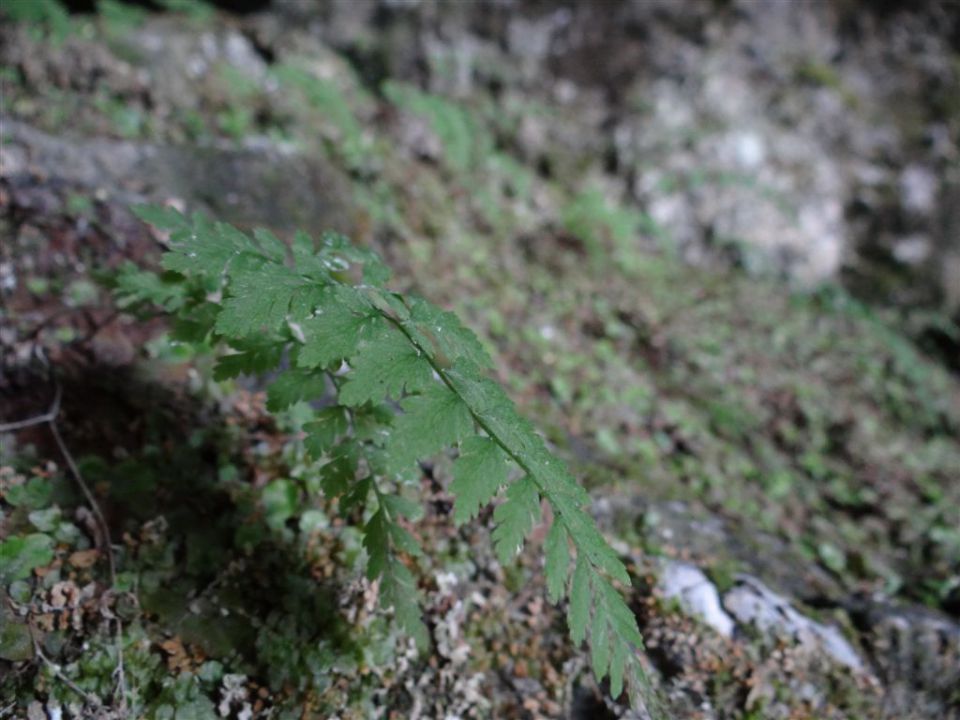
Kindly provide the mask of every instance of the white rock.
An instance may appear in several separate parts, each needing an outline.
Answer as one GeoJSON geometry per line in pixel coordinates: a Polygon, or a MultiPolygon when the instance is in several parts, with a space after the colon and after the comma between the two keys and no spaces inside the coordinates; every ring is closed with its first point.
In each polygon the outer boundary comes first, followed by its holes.
{"type": "Polygon", "coordinates": [[[690,564],[678,562],[668,562],[664,567],[659,580],[659,589],[665,598],[678,600],[682,609],[690,615],[696,617],[725,637],[732,637],[734,622],[721,606],[718,592],[716,588],[700,569],[690,564]]]}
{"type": "Polygon", "coordinates": [[[930,254],[931,248],[931,243],[929,238],[922,234],[911,234],[911,235],[898,239],[893,248],[893,255],[897,261],[909,265],[917,265],[927,260],[930,254]]]}
{"type": "Polygon", "coordinates": [[[446,595],[451,593],[453,589],[459,584],[459,580],[456,574],[452,572],[440,572],[435,574],[435,578],[438,586],[438,590],[441,595],[446,595]]]}
{"type": "Polygon", "coordinates": [[[766,158],[766,150],[763,139],[759,134],[751,132],[742,132],[734,135],[734,145],[736,158],[739,164],[744,167],[750,169],[755,169],[761,166],[766,158]]]}
{"type": "Polygon", "coordinates": [[[740,624],[751,624],[768,636],[788,637],[813,651],[822,651],[836,662],[858,673],[864,672],[864,664],[857,652],[835,627],[823,625],[801,614],[783,597],[774,592],[757,579],[746,575],[738,575],[736,585],[724,595],[724,606],[740,624]]]}
{"type": "Polygon", "coordinates": [[[909,210],[921,213],[930,213],[936,205],[936,198],[938,187],[937,177],[930,169],[917,165],[910,165],[902,173],[900,177],[900,189],[903,205],[909,210]]]}

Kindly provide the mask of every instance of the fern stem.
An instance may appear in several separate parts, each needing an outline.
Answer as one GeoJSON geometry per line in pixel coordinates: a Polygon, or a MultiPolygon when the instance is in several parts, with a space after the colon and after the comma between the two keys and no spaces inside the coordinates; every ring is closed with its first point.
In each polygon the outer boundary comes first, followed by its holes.
{"type": "Polygon", "coordinates": [[[421,346],[401,322],[391,315],[377,308],[380,315],[400,330],[408,340],[428,362],[433,370],[444,383],[464,404],[468,409],[474,421],[537,485],[543,495],[549,497],[548,491],[521,457],[508,446],[502,440],[488,425],[484,420],[458,391],[447,375],[444,369],[436,362],[431,353],[421,346]]]}
{"type": "MultiPolygon", "coordinates": [[[[464,403],[476,423],[507,455],[534,482],[542,496],[547,499],[555,515],[555,521],[562,522],[579,555],[582,551],[580,541],[553,500],[551,491],[533,471],[523,458],[506,444],[492,429],[456,388],[447,375],[445,369],[436,362],[431,353],[421,346],[403,324],[397,318],[381,309],[377,308],[382,317],[399,329],[416,350],[421,353],[444,384],[464,403]]],[[[591,567],[595,567],[593,562],[587,559],[591,567]]]]}

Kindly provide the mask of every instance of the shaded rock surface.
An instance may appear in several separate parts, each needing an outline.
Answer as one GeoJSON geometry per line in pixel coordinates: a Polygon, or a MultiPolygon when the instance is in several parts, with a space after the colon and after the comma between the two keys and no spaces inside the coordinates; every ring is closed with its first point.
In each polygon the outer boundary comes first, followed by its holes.
{"type": "Polygon", "coordinates": [[[947,717],[957,717],[957,689],[960,685],[960,624],[941,614],[919,607],[905,607],[879,601],[862,600],[851,603],[849,610],[854,623],[865,632],[864,643],[868,649],[878,675],[888,688],[887,695],[891,708],[907,717],[935,716],[942,712],[947,717]]]}
{"type": "Polygon", "coordinates": [[[315,232],[346,227],[350,207],[348,188],[341,169],[320,159],[297,154],[292,148],[265,143],[244,148],[209,146],[197,147],[99,139],[67,139],[47,134],[11,119],[0,117],[6,137],[2,152],[2,176],[9,179],[32,174],[57,178],[72,185],[119,194],[129,201],[150,199],[161,202],[176,198],[190,207],[207,209],[213,216],[245,226],[260,225],[288,231],[300,228],[315,232]]]}

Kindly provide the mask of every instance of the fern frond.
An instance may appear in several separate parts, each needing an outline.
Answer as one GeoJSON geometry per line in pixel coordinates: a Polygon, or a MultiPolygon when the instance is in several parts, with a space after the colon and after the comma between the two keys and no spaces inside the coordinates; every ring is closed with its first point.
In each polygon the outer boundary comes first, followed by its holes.
{"type": "Polygon", "coordinates": [[[122,287],[127,298],[154,302],[186,319],[201,309],[206,315],[198,330],[226,343],[234,352],[218,360],[217,378],[275,369],[288,349],[295,366],[281,371],[268,389],[268,408],[275,411],[299,401],[335,400],[335,405],[317,410],[305,427],[305,449],[319,461],[320,487],[346,514],[374,499],[362,531],[369,579],[380,578],[381,598],[422,648],[430,640],[418,608],[416,580],[401,557],[420,555],[419,544],[398,520],[415,515],[416,505],[386,488],[399,482],[416,463],[448,447],[460,445],[454,466],[455,522],[462,523],[473,517],[506,486],[506,500],[495,510],[493,539],[501,562],[509,562],[537,521],[543,500],[549,505],[554,519],[545,543],[545,571],[550,601],[559,601],[568,587],[570,636],[577,645],[589,638],[591,663],[598,680],[609,675],[612,694],[619,695],[626,681],[635,694],[647,686],[638,656],[643,642],[633,613],[613,583],[629,586],[630,576],[585,509],[590,498],[498,384],[485,375],[492,362],[478,339],[452,315],[421,299],[394,294],[381,286],[390,274],[376,255],[337,235],[325,235],[319,245],[300,232],[289,248],[268,232],[256,231],[252,237],[226,225],[160,208],[140,208],[139,217],[171,233],[163,266],[187,282],[222,291],[222,300],[209,293],[175,292],[162,283],[131,275],[122,287]],[[397,416],[386,402],[402,408],[397,416]],[[509,482],[512,467],[518,480],[509,482]]]}
{"type": "Polygon", "coordinates": [[[414,640],[418,648],[422,650],[429,646],[429,634],[422,620],[415,580],[409,569],[398,560],[391,558],[388,562],[381,578],[381,594],[386,605],[394,608],[395,615],[399,624],[414,640]]]}
{"type": "Polygon", "coordinates": [[[299,300],[299,306],[309,306],[318,301],[316,286],[307,279],[293,275],[282,265],[246,255],[240,257],[248,261],[231,273],[226,296],[215,325],[216,331],[226,337],[241,338],[265,331],[270,332],[277,330],[289,316],[294,298],[301,295],[307,295],[308,301],[299,300]]]}
{"type": "MultiPolygon", "coordinates": [[[[359,460],[359,453],[356,444],[352,442],[343,442],[335,447],[330,453],[328,460],[320,469],[320,484],[325,496],[330,499],[336,498],[349,492],[355,483],[359,460]]],[[[341,502],[341,507],[346,503],[341,502]]]]}

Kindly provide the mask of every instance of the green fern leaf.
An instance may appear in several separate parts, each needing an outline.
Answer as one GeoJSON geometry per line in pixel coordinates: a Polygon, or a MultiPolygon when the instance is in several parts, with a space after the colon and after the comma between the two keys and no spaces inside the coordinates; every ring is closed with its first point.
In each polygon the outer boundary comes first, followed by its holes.
{"type": "MultiPolygon", "coordinates": [[[[353,409],[353,435],[359,441],[369,442],[378,447],[384,446],[390,437],[390,427],[396,416],[394,409],[391,405],[385,403],[376,405],[367,405],[353,409]]],[[[379,463],[378,467],[383,467],[386,473],[386,463],[379,463]]]]}
{"type": "Polygon", "coordinates": [[[613,652],[609,670],[610,679],[611,697],[615,700],[621,695],[623,688],[623,681],[625,664],[629,650],[628,646],[624,643],[617,643],[613,649],[613,652]]]}
{"type": "Polygon", "coordinates": [[[455,495],[454,520],[457,524],[462,524],[477,514],[481,505],[487,504],[507,480],[508,465],[506,456],[493,440],[485,437],[474,436],[468,438],[461,444],[460,455],[453,467],[454,480],[451,485],[451,489],[455,495]]]}
{"type": "Polygon", "coordinates": [[[422,556],[422,551],[416,540],[409,531],[397,524],[393,523],[389,527],[390,538],[395,547],[401,551],[416,557],[422,556]]]}
{"type": "Polygon", "coordinates": [[[358,481],[345,493],[340,497],[339,504],[339,508],[342,514],[346,515],[356,508],[364,504],[374,487],[374,482],[372,477],[367,477],[358,481]]]}
{"type": "Polygon", "coordinates": [[[181,315],[174,322],[171,327],[170,336],[172,340],[188,343],[202,343],[210,336],[220,309],[215,303],[205,301],[196,302],[192,297],[181,310],[181,315]]]}
{"type": "Polygon", "coordinates": [[[142,270],[127,260],[119,270],[114,282],[114,292],[118,299],[118,307],[127,308],[138,302],[148,302],[162,307],[169,312],[177,312],[187,300],[187,288],[179,277],[168,274],[159,274],[142,270]]]}
{"type": "Polygon", "coordinates": [[[382,261],[377,253],[369,249],[355,245],[344,235],[332,232],[325,232],[322,237],[321,257],[334,258],[352,265],[363,265],[363,279],[366,284],[380,286],[389,280],[391,274],[389,269],[382,261]]]}
{"type": "Polygon", "coordinates": [[[171,251],[164,254],[162,264],[165,269],[192,275],[219,277],[225,273],[231,260],[245,252],[255,256],[261,254],[252,239],[233,227],[223,223],[212,223],[199,216],[194,216],[192,226],[175,231],[170,238],[171,251]]]}
{"type": "Polygon", "coordinates": [[[364,535],[362,544],[368,555],[366,574],[368,579],[373,580],[380,576],[387,565],[389,554],[390,523],[387,517],[385,510],[381,507],[367,522],[364,527],[364,535]]]}
{"type": "Polygon", "coordinates": [[[330,448],[334,445],[338,438],[346,433],[349,428],[349,419],[346,408],[339,406],[332,406],[316,412],[314,420],[304,425],[303,429],[307,434],[304,443],[311,456],[318,459],[330,448]]]}
{"type": "Polygon", "coordinates": [[[297,364],[303,367],[329,367],[332,363],[352,356],[362,341],[375,341],[379,334],[388,331],[383,318],[354,292],[343,288],[334,287],[327,290],[317,313],[299,323],[305,338],[297,358],[297,364]]]}
{"type": "Polygon", "coordinates": [[[159,229],[171,232],[176,231],[190,231],[192,227],[190,220],[174,208],[157,205],[135,205],[131,209],[134,214],[143,221],[159,229]]]}
{"type": "Polygon", "coordinates": [[[422,393],[404,399],[400,404],[404,411],[395,422],[395,429],[390,440],[390,468],[400,470],[418,460],[434,455],[439,451],[456,443],[462,438],[473,431],[473,420],[468,408],[458,396],[441,383],[431,382],[422,393]]]}
{"type": "Polygon", "coordinates": [[[232,346],[237,352],[219,357],[214,368],[214,379],[221,380],[231,378],[246,374],[251,375],[266,373],[278,365],[282,356],[285,343],[256,338],[243,341],[234,341],[232,346]]]}
{"type": "Polygon", "coordinates": [[[622,639],[624,643],[639,648],[643,645],[642,638],[637,625],[635,615],[625,603],[622,596],[609,582],[602,578],[596,578],[594,583],[600,587],[601,601],[606,609],[612,630],[622,639]]]}
{"type": "Polygon", "coordinates": [[[568,621],[570,629],[571,638],[576,645],[582,643],[586,636],[586,629],[589,618],[590,604],[590,575],[588,561],[581,555],[577,560],[571,585],[568,612],[568,621]]]}
{"type": "Polygon", "coordinates": [[[497,526],[492,534],[498,558],[502,564],[509,563],[522,546],[524,537],[528,534],[540,516],[540,497],[535,483],[528,477],[524,478],[510,486],[506,494],[506,501],[495,509],[494,516],[497,526]]]}
{"type": "Polygon", "coordinates": [[[215,327],[216,331],[226,336],[235,338],[244,337],[263,330],[272,331],[280,327],[287,317],[294,297],[302,291],[312,295],[309,281],[293,273],[286,267],[258,259],[239,271],[232,272],[223,306],[215,327]]]}
{"type": "Polygon", "coordinates": [[[322,397],[327,391],[326,379],[323,375],[319,375],[299,370],[290,370],[283,373],[267,388],[267,409],[272,412],[280,411],[299,401],[316,399],[322,397]]]}
{"type": "Polygon", "coordinates": [[[345,308],[333,306],[324,309],[322,314],[304,321],[302,325],[304,333],[308,339],[297,355],[297,364],[301,367],[330,367],[333,363],[350,357],[356,349],[362,337],[370,326],[383,323],[382,319],[375,315],[356,315],[345,308]]]}
{"type": "Polygon", "coordinates": [[[340,391],[340,401],[349,407],[369,402],[380,402],[388,397],[400,398],[405,390],[412,392],[422,389],[432,382],[432,370],[428,361],[418,349],[412,346],[400,331],[391,327],[385,327],[374,337],[358,345],[352,370],[340,391]]]}
{"type": "Polygon", "coordinates": [[[607,672],[610,656],[610,649],[606,610],[604,606],[600,605],[594,611],[590,645],[592,668],[597,681],[600,682],[607,672]]]}
{"type": "Polygon", "coordinates": [[[552,525],[545,541],[545,573],[550,601],[556,603],[562,598],[567,583],[569,562],[569,551],[567,533],[561,522],[555,521],[552,525]]]}
{"type": "Polygon", "coordinates": [[[268,409],[275,411],[301,400],[314,400],[335,392],[339,405],[319,411],[306,427],[305,447],[313,458],[327,460],[319,470],[320,486],[348,519],[373,496],[378,507],[363,526],[363,544],[368,556],[367,577],[380,578],[382,603],[393,608],[399,623],[423,646],[430,640],[418,609],[416,580],[395,553],[417,556],[421,551],[414,535],[397,521],[417,516],[418,505],[379,486],[381,482],[400,483],[413,478],[413,462],[462,441],[454,467],[455,521],[464,522],[477,514],[508,480],[511,463],[524,472],[495,511],[493,538],[498,556],[505,564],[520,547],[539,516],[541,498],[550,502],[554,519],[544,545],[548,596],[557,602],[568,583],[572,545],[577,557],[569,584],[568,620],[573,641],[578,645],[590,637],[591,664],[598,679],[609,674],[612,693],[619,695],[626,679],[633,693],[645,679],[635,651],[643,645],[635,616],[612,581],[629,585],[630,576],[585,509],[590,497],[495,381],[485,376],[491,362],[480,341],[453,316],[420,299],[408,298],[379,287],[389,274],[376,255],[338,235],[326,234],[319,244],[298,232],[289,248],[269,232],[256,230],[252,236],[196,215],[189,219],[170,209],[141,210],[140,216],[171,233],[163,265],[174,272],[159,278],[130,274],[116,284],[128,303],[149,301],[178,314],[175,326],[197,340],[226,335],[234,352],[218,360],[216,377],[268,372],[279,366],[289,345],[295,369],[282,372],[268,388],[268,409]],[[364,285],[349,285],[363,268],[364,285]],[[403,412],[397,416],[390,400],[399,402],[403,412]],[[331,373],[340,360],[348,364],[331,373]],[[362,467],[368,475],[355,480],[362,467]]]}
{"type": "Polygon", "coordinates": [[[393,607],[398,624],[413,638],[420,651],[429,647],[429,634],[421,618],[421,612],[419,604],[419,595],[415,581],[409,570],[398,559],[390,559],[386,565],[381,580],[381,603],[387,607],[393,607]]]}
{"type": "Polygon", "coordinates": [[[253,235],[258,247],[265,256],[278,263],[284,263],[287,255],[287,246],[272,233],[268,230],[260,228],[253,230],[253,235]]]}
{"type": "Polygon", "coordinates": [[[422,516],[423,510],[421,506],[409,499],[399,495],[385,495],[380,498],[393,518],[400,517],[404,517],[410,520],[417,520],[422,516]]]}
{"type": "Polygon", "coordinates": [[[350,489],[356,477],[359,457],[356,445],[351,442],[344,442],[334,448],[331,452],[330,460],[320,468],[320,484],[325,496],[330,499],[343,495],[350,489]]]}
{"type": "Polygon", "coordinates": [[[458,361],[464,361],[481,368],[489,368],[493,363],[475,334],[463,326],[455,314],[441,309],[421,298],[409,298],[408,302],[410,309],[410,321],[425,338],[434,356],[440,360],[440,366],[449,366],[458,361]]]}
{"type": "Polygon", "coordinates": [[[575,539],[578,550],[589,558],[590,563],[602,569],[618,580],[626,584],[630,582],[629,575],[616,553],[608,545],[592,519],[582,508],[571,502],[569,498],[551,493],[550,498],[555,514],[559,516],[566,527],[570,537],[575,539]]]}
{"type": "Polygon", "coordinates": [[[542,439],[528,421],[520,415],[499,384],[483,376],[475,365],[461,361],[445,372],[453,387],[476,415],[483,418],[484,424],[491,434],[496,437],[514,459],[522,457],[522,465],[543,493],[549,497],[567,497],[570,505],[582,505],[588,501],[589,497],[566,468],[565,464],[548,451],[542,439]]]}

